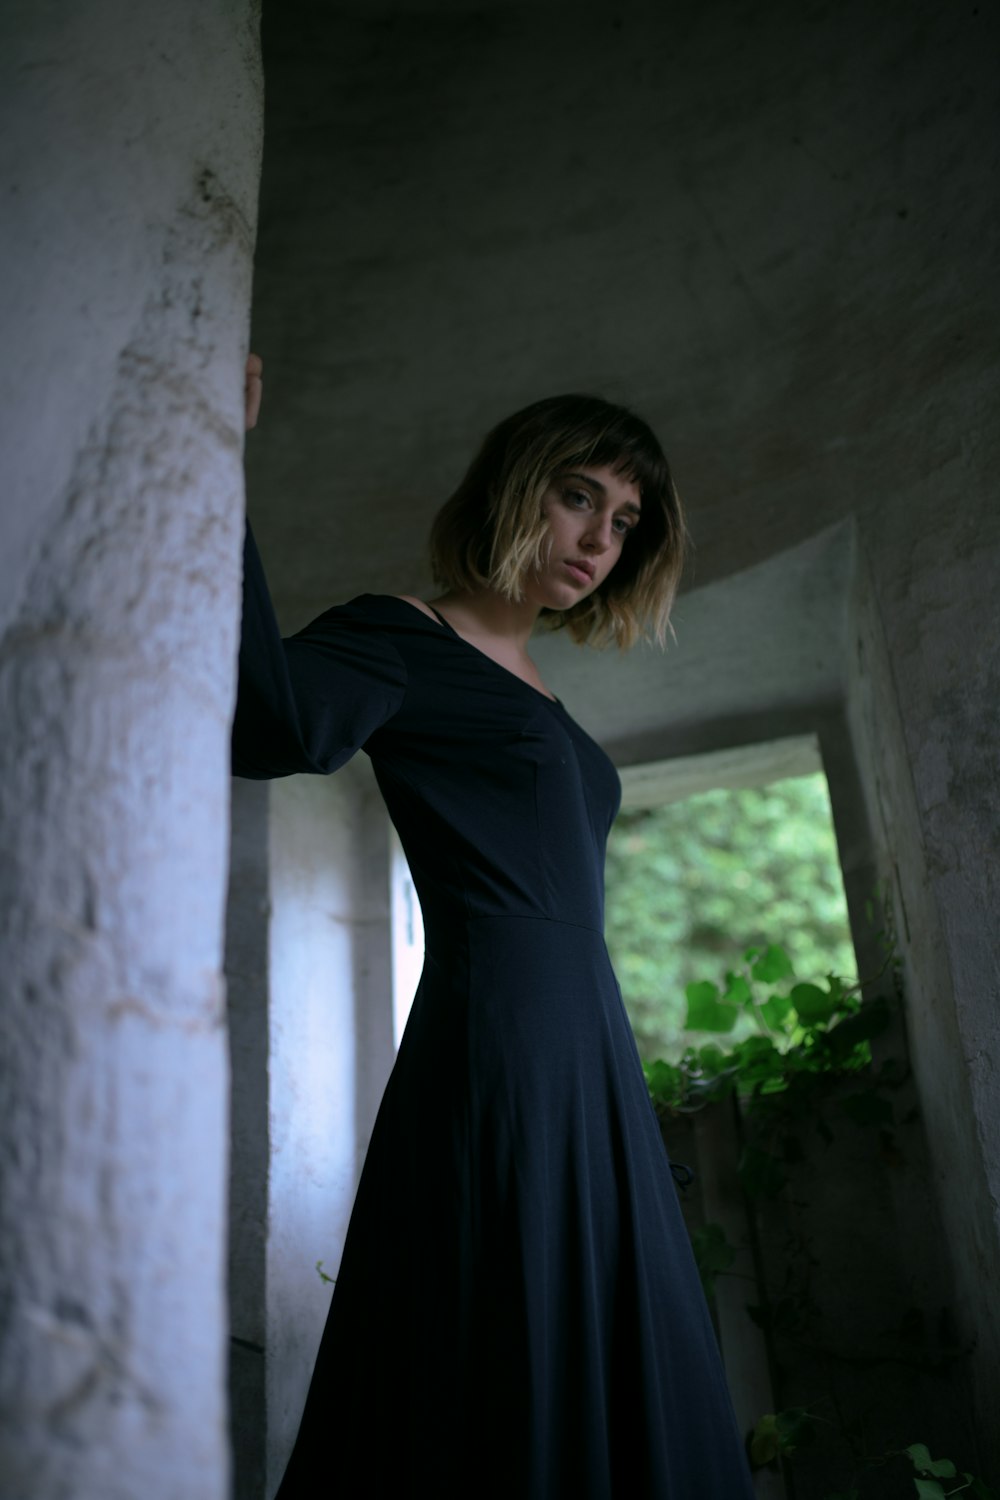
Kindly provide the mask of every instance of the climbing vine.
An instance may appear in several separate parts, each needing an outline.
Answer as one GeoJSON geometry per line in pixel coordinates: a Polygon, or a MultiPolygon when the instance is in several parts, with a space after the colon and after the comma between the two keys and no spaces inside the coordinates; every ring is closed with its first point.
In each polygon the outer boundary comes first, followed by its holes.
{"type": "MultiPolygon", "coordinates": [[[[744,1116],[760,1125],[775,1115],[775,1103],[784,1113],[797,1105],[814,1114],[817,1106],[810,1087],[822,1076],[865,1075],[867,1084],[840,1105],[859,1124],[890,1124],[894,1113],[886,1090],[900,1080],[900,1064],[888,1060],[872,1075],[871,1041],[889,1026],[891,999],[883,994],[863,1002],[861,984],[850,984],[830,972],[822,982],[794,982],[792,965],[784,946],[746,949],[741,965],[727,971],[722,986],[706,979],[686,986],[686,1030],[719,1038],[733,1031],[741,1016],[753,1019],[754,1032],[727,1047],[719,1039],[689,1045],[676,1063],[659,1059],[643,1065],[652,1101],[660,1114],[689,1114],[737,1093],[744,1101],[744,1116]]],[[[766,1131],[752,1130],[740,1169],[743,1187],[752,1195],[777,1191],[784,1179],[780,1160],[761,1143],[766,1131]]]]}
{"type": "MultiPolygon", "coordinates": [[[[829,1145],[841,1120],[872,1131],[882,1155],[893,1152],[893,1132],[909,1118],[897,1101],[909,1070],[895,1057],[873,1063],[872,1042],[890,1027],[901,986],[890,924],[881,938],[886,957],[880,974],[863,986],[831,973],[816,981],[797,981],[787,947],[776,944],[748,948],[719,981],[697,980],[685,986],[687,1043],[678,1057],[643,1063],[651,1099],[664,1122],[728,1104],[736,1119],[739,1144],[738,1176],[750,1206],[774,1199],[793,1181],[793,1170],[807,1160],[808,1139],[814,1130],[829,1145]]],[[[856,1472],[855,1486],[832,1493],[825,1500],[858,1500],[889,1480],[900,1495],[908,1474],[918,1500],[944,1500],[951,1495],[996,1500],[986,1482],[947,1459],[933,1459],[923,1443],[870,1459],[838,1422],[798,1407],[763,1415],[747,1440],[753,1467],[785,1462],[800,1450],[815,1444],[825,1428],[835,1428],[856,1472]]],[[[779,1335],[810,1341],[815,1311],[809,1282],[813,1249],[790,1224],[787,1238],[789,1261],[776,1298],[769,1301],[761,1279],[761,1305],[746,1308],[769,1340],[779,1335]]],[[[692,1231],[692,1245],[706,1294],[711,1301],[718,1277],[730,1274],[737,1252],[720,1225],[708,1222],[692,1231]]],[[[935,1358],[961,1358],[964,1348],[938,1347],[935,1358]]]]}

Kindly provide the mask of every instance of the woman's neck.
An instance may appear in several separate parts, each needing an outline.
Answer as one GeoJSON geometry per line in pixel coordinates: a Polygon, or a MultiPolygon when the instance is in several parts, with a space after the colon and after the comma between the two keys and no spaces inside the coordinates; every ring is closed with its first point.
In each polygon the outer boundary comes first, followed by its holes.
{"type": "Polygon", "coordinates": [[[491,590],[483,590],[477,593],[449,591],[430,601],[463,636],[493,641],[526,656],[528,643],[541,608],[530,600],[512,601],[491,590]]]}

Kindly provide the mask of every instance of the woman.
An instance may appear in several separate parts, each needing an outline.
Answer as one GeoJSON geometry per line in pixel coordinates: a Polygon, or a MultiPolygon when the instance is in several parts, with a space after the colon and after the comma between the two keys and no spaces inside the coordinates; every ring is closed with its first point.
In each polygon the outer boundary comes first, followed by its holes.
{"type": "MultiPolygon", "coordinates": [[[[365,748],[418,885],[426,932],[425,968],[371,1139],[299,1436],[279,1500],[326,1496],[520,1500],[739,1500],[753,1493],[663,1146],[602,934],[604,844],[621,795],[614,766],[547,689],[526,649],[535,622],[566,627],[578,641],[631,643],[643,629],[662,639],[682,559],[683,519],[663,452],[645,422],[596,398],[569,396],[536,403],[497,426],[431,529],[432,567],[445,590],[429,604],[409,596],[363,596],[325,613],[290,641],[280,641],[253,541],[248,532],[240,690],[234,733],[234,771],[260,777],[332,770],[365,748]]],[[[256,419],[260,365],[248,367],[248,425],[256,419]]]]}

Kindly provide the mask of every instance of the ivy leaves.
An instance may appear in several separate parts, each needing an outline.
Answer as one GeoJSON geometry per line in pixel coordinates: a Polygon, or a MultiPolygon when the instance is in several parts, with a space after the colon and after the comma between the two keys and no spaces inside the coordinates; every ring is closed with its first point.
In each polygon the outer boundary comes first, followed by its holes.
{"type": "MultiPolygon", "coordinates": [[[[727,971],[722,986],[703,979],[686,986],[686,1030],[719,1038],[732,1033],[740,1017],[750,1017],[757,1030],[726,1047],[718,1039],[689,1045],[677,1063],[660,1059],[644,1065],[648,1088],[658,1110],[683,1114],[734,1093],[759,1099],[788,1092],[809,1075],[859,1073],[871,1063],[870,1041],[889,1024],[888,1002],[884,998],[862,1003],[858,987],[831,973],[823,983],[787,982],[795,976],[786,949],[776,944],[745,950],[742,967],[727,971]]],[[[858,1125],[885,1125],[892,1122],[892,1103],[881,1093],[861,1092],[844,1101],[843,1112],[858,1125]]]]}
{"type": "MultiPolygon", "coordinates": [[[[967,1471],[960,1475],[955,1463],[947,1458],[933,1460],[925,1443],[916,1443],[903,1450],[870,1459],[862,1466],[867,1470],[885,1470],[885,1466],[907,1458],[912,1466],[911,1477],[918,1500],[943,1500],[962,1494],[969,1500],[995,1500],[993,1490],[982,1480],[967,1471]],[[959,1483],[945,1486],[939,1481],[960,1479],[959,1483]]],[[[820,1419],[805,1409],[797,1407],[763,1415],[748,1437],[748,1451],[752,1467],[756,1469],[775,1464],[776,1460],[793,1456],[799,1447],[815,1441],[815,1425],[820,1419]]],[[[856,1487],[827,1494],[824,1500],[859,1500],[861,1491],[856,1487]]]]}
{"type": "Polygon", "coordinates": [[[684,1026],[688,1030],[726,1033],[732,1031],[741,1013],[753,1013],[755,1005],[771,1006],[770,1015],[764,1015],[765,1024],[781,1026],[791,1008],[791,1002],[787,997],[774,995],[760,1002],[756,1000],[751,980],[772,984],[792,974],[792,965],[785,950],[774,944],[762,952],[757,948],[749,948],[744,956],[749,968],[747,972],[727,971],[724,991],[709,981],[700,981],[686,985],[687,1012],[684,1026]]]}
{"type": "Polygon", "coordinates": [[[913,1482],[919,1500],[946,1500],[946,1497],[964,1493],[978,1500],[992,1500],[993,1492],[982,1480],[967,1472],[962,1473],[960,1483],[946,1487],[940,1483],[940,1479],[957,1479],[959,1475],[955,1464],[948,1458],[933,1460],[925,1444],[913,1444],[905,1450],[917,1474],[926,1477],[914,1478],[913,1482]]]}
{"type": "Polygon", "coordinates": [[[785,948],[771,944],[764,950],[752,947],[744,953],[745,970],[727,971],[724,990],[709,981],[699,981],[686,986],[687,1010],[685,1024],[687,1031],[731,1032],[742,1013],[757,1017],[766,1029],[792,1041],[796,1029],[827,1025],[838,1013],[856,1009],[851,991],[837,975],[828,975],[826,988],[810,983],[796,983],[786,994],[776,989],[764,995],[754,985],[774,986],[793,975],[793,968],[785,948]]]}
{"type": "Polygon", "coordinates": [[[711,1038],[697,1045],[693,1040],[676,1063],[660,1059],[643,1066],[654,1107],[663,1115],[695,1112],[737,1093],[746,1132],[737,1174],[744,1192],[752,1199],[774,1198],[786,1186],[789,1165],[800,1158],[803,1129],[814,1128],[828,1141],[832,1138],[829,1092],[816,1088],[823,1080],[855,1075],[856,1085],[838,1093],[832,1110],[858,1127],[890,1131],[895,1111],[886,1090],[899,1082],[899,1065],[889,1062],[872,1072],[870,1043],[890,1022],[889,1003],[884,997],[862,1002],[860,988],[831,973],[820,983],[796,981],[787,951],[777,944],[745,950],[742,967],[727,971],[722,986],[703,979],[686,986],[688,1031],[711,1038]],[[737,1041],[725,1041],[741,1017],[749,1017],[757,1030],[737,1041]]]}

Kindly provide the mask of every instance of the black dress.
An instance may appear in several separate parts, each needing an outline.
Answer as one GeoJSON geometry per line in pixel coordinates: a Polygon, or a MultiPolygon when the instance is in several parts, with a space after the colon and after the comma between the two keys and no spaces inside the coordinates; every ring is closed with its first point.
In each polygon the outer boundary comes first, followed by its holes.
{"type": "Polygon", "coordinates": [[[399,1500],[742,1500],[753,1492],[667,1160],[603,936],[603,849],[621,795],[613,764],[562,707],[403,599],[365,595],[330,611],[282,644],[252,538],[248,538],[239,702],[234,731],[234,772],[249,778],[332,771],[364,747],[407,855],[422,906],[426,935],[425,967],[371,1139],[299,1435],[279,1500],[399,1500]]]}

